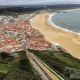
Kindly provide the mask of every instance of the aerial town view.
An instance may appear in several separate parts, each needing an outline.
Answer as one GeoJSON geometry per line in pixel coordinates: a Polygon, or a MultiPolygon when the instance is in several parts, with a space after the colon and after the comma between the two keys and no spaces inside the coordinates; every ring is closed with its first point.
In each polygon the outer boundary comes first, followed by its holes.
{"type": "Polygon", "coordinates": [[[0,32],[0,52],[10,52],[8,53],[13,52],[20,51],[28,48],[38,50],[48,50],[52,48],[54,49],[55,48],[56,51],[58,49],[56,48],[55,47],[56,46],[47,41],[44,37],[40,32],[41,31],[34,29],[36,28],[32,28],[29,22],[29,18],[33,16],[35,14],[26,14],[24,15],[19,15],[18,18],[13,18],[12,16],[6,17],[8,16],[1,16],[0,32]]]}
{"type": "Polygon", "coordinates": [[[79,0],[73,1],[75,0],[46,0],[48,1],[43,0],[43,2],[39,0],[40,1],[34,0],[36,1],[30,0],[32,1],[25,0],[21,1],[17,0],[11,1],[13,0],[4,0],[0,0],[0,80],[80,80],[80,2],[79,0]]]}

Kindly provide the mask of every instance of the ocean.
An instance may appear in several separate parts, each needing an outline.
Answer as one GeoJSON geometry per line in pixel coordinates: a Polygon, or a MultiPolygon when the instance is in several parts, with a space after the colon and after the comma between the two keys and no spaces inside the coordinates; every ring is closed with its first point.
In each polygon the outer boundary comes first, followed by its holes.
{"type": "Polygon", "coordinates": [[[61,12],[50,15],[49,20],[50,23],[54,26],[58,28],[62,29],[73,32],[79,34],[80,34],[80,9],[75,9],[77,10],[72,10],[64,12],[62,10],[61,12]]]}

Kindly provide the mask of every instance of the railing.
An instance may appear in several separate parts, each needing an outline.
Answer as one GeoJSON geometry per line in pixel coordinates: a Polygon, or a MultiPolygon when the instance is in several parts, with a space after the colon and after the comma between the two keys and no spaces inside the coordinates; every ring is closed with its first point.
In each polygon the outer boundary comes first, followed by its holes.
{"type": "MultiPolygon", "coordinates": [[[[34,61],[41,70],[46,76],[48,79],[49,80],[53,80],[46,72],[41,66],[33,57],[34,56],[29,54],[28,56],[34,61]]],[[[42,79],[43,80],[44,80],[42,76],[41,77],[41,73],[40,76],[42,79]]]]}
{"type": "Polygon", "coordinates": [[[63,78],[54,71],[48,66],[38,58],[33,54],[31,53],[36,59],[40,62],[49,70],[61,80],[65,80],[63,78]]]}

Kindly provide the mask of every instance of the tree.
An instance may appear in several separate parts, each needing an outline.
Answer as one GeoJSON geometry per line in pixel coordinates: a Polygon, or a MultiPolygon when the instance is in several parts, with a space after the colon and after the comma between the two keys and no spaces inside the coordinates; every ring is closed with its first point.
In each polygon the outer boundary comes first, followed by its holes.
{"type": "Polygon", "coordinates": [[[10,53],[2,52],[0,54],[3,60],[4,59],[8,57],[12,57],[8,54],[10,53]]]}

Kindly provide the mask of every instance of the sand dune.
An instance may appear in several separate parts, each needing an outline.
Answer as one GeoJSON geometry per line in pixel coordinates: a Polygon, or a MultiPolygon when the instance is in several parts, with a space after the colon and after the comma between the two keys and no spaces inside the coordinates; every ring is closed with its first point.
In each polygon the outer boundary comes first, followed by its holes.
{"type": "Polygon", "coordinates": [[[80,35],[78,35],[74,33],[66,31],[59,29],[56,28],[51,25],[48,20],[49,19],[49,15],[51,15],[51,13],[42,13],[44,14],[39,14],[35,16],[35,17],[31,19],[31,23],[33,27],[37,29],[45,35],[46,39],[52,43],[54,42],[59,43],[62,47],[63,45],[64,49],[66,49],[69,53],[75,57],[80,59],[80,35]]]}

